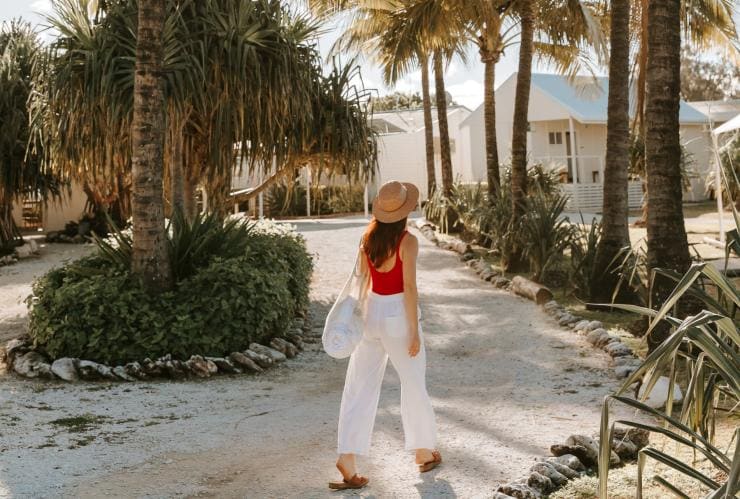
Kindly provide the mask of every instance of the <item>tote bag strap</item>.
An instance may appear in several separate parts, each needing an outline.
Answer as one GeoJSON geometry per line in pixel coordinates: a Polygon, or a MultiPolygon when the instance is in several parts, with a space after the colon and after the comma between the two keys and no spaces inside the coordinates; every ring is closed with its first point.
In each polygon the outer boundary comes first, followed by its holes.
{"type": "Polygon", "coordinates": [[[351,271],[339,295],[341,297],[347,296],[351,290],[354,281],[360,278],[359,270],[360,256],[362,252],[361,246],[358,246],[357,254],[351,271]]]}

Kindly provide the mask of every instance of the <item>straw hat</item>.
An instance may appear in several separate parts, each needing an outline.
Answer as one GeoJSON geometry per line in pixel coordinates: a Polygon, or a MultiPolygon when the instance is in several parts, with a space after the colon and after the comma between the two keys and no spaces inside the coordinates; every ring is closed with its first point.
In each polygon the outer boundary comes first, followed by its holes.
{"type": "Polygon", "coordinates": [[[417,187],[411,183],[394,181],[390,181],[382,185],[376,197],[373,202],[372,212],[374,217],[380,222],[385,223],[393,223],[401,220],[407,217],[410,212],[416,207],[419,197],[419,191],[417,187]]]}

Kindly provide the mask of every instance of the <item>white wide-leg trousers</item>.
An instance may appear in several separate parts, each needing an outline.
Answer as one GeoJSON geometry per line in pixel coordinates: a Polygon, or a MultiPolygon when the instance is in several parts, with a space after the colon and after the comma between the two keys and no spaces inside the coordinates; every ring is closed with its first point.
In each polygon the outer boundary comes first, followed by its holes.
{"type": "Polygon", "coordinates": [[[408,355],[409,338],[402,293],[391,295],[380,295],[370,292],[367,305],[364,335],[360,343],[350,357],[341,404],[338,431],[338,453],[368,455],[371,442],[371,437],[377,410],[382,382],[388,358],[399,375],[401,386],[401,409],[406,451],[422,448],[434,449],[436,445],[436,426],[434,413],[426,388],[425,377],[426,357],[423,334],[420,327],[421,349],[415,358],[408,355]]]}

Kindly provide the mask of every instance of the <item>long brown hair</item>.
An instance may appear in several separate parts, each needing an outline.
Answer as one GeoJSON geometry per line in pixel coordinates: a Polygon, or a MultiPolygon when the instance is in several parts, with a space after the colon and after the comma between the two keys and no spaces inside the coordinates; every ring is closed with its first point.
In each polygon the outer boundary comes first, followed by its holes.
{"type": "Polygon", "coordinates": [[[407,223],[407,218],[391,223],[383,223],[374,218],[370,222],[362,238],[362,247],[375,268],[380,267],[393,254],[406,227],[407,223]]]}

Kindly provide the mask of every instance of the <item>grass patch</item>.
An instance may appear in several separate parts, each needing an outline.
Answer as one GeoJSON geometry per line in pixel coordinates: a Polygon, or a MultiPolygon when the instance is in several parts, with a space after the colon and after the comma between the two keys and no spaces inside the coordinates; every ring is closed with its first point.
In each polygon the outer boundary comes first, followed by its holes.
{"type": "Polygon", "coordinates": [[[83,415],[57,419],[49,422],[50,425],[65,429],[70,432],[81,432],[88,431],[108,421],[110,418],[106,416],[101,416],[89,414],[85,414],[83,415]]]}
{"type": "Polygon", "coordinates": [[[618,311],[596,310],[588,309],[585,302],[580,300],[567,290],[561,288],[552,290],[555,300],[557,301],[570,312],[587,320],[597,320],[602,322],[606,329],[617,328],[626,329],[639,318],[637,315],[618,311]]]}
{"type": "Polygon", "coordinates": [[[72,449],[73,449],[86,446],[93,442],[94,441],[96,437],[92,435],[88,435],[88,436],[74,440],[72,444],[67,448],[72,449]]]}

